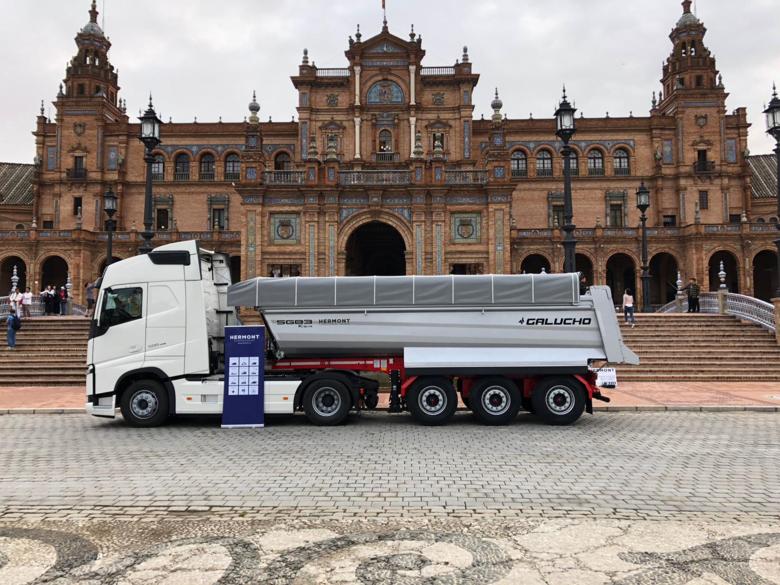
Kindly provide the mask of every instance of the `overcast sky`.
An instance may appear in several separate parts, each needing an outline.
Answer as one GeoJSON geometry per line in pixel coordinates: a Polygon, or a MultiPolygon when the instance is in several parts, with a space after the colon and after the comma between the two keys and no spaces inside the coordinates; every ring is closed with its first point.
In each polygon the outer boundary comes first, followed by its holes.
{"type": "MultiPolygon", "coordinates": [[[[586,117],[648,114],[652,92],[660,89],[661,64],[672,50],[668,35],[682,12],[679,0],[386,0],[390,31],[406,39],[412,23],[423,39],[426,66],[452,65],[467,44],[474,70],[482,75],[474,99],[476,116],[489,113],[493,87],[498,86],[509,118],[551,117],[563,83],[586,117]]],[[[364,40],[380,31],[382,0],[99,0],[100,18],[113,44],[110,59],[120,72],[121,95],[134,115],[145,103],[144,95],[152,90],[158,111],[176,121],[244,120],[253,89],[257,90],[263,120],[289,121],[295,113],[296,97],[289,75],[296,73],[304,46],[319,67],[344,67],[348,38],[360,22],[364,40]]],[[[74,35],[88,20],[89,0],[1,0],[0,49],[3,90],[0,94],[0,161],[31,162],[35,153],[32,132],[42,99],[49,114],[68,60],[76,53],[74,35]]],[[[698,0],[697,13],[709,30],[705,42],[713,52],[730,96],[727,108],[746,106],[752,126],[750,149],[754,154],[771,152],[772,143],[764,131],[762,107],[770,97],[773,78],[780,82],[780,39],[776,0],[698,0]]]]}

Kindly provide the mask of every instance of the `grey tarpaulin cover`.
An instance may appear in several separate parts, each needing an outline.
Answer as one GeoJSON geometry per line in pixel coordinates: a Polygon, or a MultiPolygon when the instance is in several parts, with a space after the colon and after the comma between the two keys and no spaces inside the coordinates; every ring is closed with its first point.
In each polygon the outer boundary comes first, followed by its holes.
{"type": "Polygon", "coordinates": [[[298,309],[332,307],[354,307],[457,306],[576,305],[579,301],[579,279],[576,273],[561,274],[412,276],[273,278],[259,277],[231,285],[228,290],[228,306],[257,307],[261,309],[298,309]]]}

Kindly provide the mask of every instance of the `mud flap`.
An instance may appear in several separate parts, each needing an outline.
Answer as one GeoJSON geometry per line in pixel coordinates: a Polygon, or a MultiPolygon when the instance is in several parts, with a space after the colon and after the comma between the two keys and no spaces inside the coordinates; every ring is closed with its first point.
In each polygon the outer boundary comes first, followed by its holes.
{"type": "Polygon", "coordinates": [[[89,401],[86,405],[86,412],[94,416],[109,418],[115,418],[116,402],[116,395],[113,394],[109,396],[103,396],[94,400],[98,403],[94,404],[89,401]]]}

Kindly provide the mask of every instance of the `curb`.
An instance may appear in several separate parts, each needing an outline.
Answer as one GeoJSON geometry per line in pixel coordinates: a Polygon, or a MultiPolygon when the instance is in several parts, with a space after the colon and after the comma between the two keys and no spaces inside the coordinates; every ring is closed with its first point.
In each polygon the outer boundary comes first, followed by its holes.
{"type": "MultiPolygon", "coordinates": [[[[639,405],[637,406],[594,406],[594,412],[601,412],[618,413],[622,412],[643,413],[674,412],[695,412],[712,413],[735,412],[762,412],[769,413],[780,412],[780,406],[758,405],[746,405],[740,406],[732,405],[639,405]]],[[[0,416],[5,415],[78,414],[86,414],[86,409],[82,408],[17,408],[13,409],[0,409],[0,416]]],[[[459,412],[466,412],[466,409],[458,409],[459,412]]]]}

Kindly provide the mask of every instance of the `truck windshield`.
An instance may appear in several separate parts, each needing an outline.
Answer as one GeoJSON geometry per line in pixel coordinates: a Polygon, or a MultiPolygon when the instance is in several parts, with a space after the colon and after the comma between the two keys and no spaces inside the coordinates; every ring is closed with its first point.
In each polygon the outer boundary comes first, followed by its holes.
{"type": "Polygon", "coordinates": [[[102,327],[113,327],[142,317],[143,288],[137,287],[127,287],[129,288],[108,289],[104,291],[99,321],[102,327]]]}

